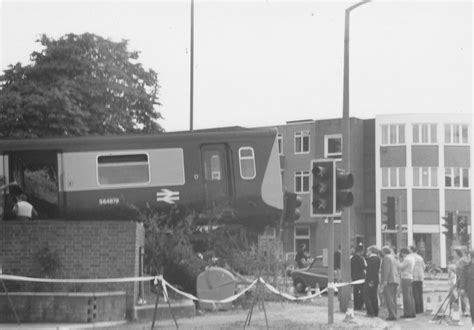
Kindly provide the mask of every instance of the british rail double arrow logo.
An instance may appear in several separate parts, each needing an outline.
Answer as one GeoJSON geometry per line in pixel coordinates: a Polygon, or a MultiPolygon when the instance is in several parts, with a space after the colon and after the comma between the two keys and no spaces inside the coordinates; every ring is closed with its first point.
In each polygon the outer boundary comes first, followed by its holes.
{"type": "Polygon", "coordinates": [[[179,191],[173,191],[166,189],[161,189],[161,192],[156,192],[157,202],[164,202],[170,204],[175,204],[174,200],[175,201],[179,201],[180,198],[179,193],[180,195],[179,191]]]}

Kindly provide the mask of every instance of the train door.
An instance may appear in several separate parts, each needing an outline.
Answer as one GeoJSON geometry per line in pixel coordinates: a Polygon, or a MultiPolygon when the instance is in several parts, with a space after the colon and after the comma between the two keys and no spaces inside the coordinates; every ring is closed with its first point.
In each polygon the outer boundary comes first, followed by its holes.
{"type": "Polygon", "coordinates": [[[214,144],[210,145],[201,146],[201,156],[202,160],[205,193],[206,195],[206,202],[208,207],[214,207],[222,203],[230,200],[231,196],[231,176],[229,164],[229,157],[226,146],[223,144],[214,144]]]}
{"type": "MultiPolygon", "coordinates": [[[[53,219],[59,217],[59,187],[58,164],[58,153],[55,151],[24,151],[20,152],[13,152],[8,154],[8,182],[17,182],[22,191],[27,197],[28,201],[33,205],[38,212],[40,219],[53,219]]],[[[5,205],[5,218],[12,218],[11,212],[7,212],[12,208],[12,205],[5,205]]]]}

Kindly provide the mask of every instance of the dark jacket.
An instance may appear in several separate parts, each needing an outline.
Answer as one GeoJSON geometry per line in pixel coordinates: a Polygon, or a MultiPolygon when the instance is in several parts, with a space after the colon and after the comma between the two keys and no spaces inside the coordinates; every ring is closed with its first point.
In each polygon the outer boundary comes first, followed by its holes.
{"type": "Polygon", "coordinates": [[[380,284],[379,283],[379,272],[380,268],[381,260],[377,255],[371,255],[371,256],[367,258],[367,270],[365,280],[365,282],[369,284],[371,282],[376,285],[380,284]]]}
{"type": "Polygon", "coordinates": [[[474,264],[471,260],[471,262],[465,265],[463,270],[463,274],[461,278],[461,281],[460,288],[466,290],[467,293],[468,291],[468,294],[474,294],[474,264]]]}
{"type": "Polygon", "coordinates": [[[365,261],[363,257],[357,254],[354,254],[351,259],[351,277],[353,281],[366,278],[365,277],[365,272],[366,266],[365,261]]]}

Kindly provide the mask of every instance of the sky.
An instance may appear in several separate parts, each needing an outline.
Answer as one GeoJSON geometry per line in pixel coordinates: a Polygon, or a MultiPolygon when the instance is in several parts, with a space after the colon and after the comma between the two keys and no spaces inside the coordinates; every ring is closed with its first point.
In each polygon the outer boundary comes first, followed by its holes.
{"type": "MultiPolygon", "coordinates": [[[[357,1],[283,1],[263,0],[234,1],[226,0],[214,1],[194,0],[194,129],[230,126],[250,127],[280,125],[292,120],[342,118],[344,21],[344,10],[357,1]]],[[[373,118],[377,115],[416,113],[473,113],[473,71],[472,60],[473,28],[472,23],[473,5],[472,1],[434,1],[422,0],[400,1],[374,0],[351,12],[350,35],[350,115],[359,118],[373,118]]],[[[161,106],[157,108],[164,118],[160,123],[167,131],[189,130],[190,106],[190,0],[184,1],[58,1],[16,1],[0,0],[0,70],[16,63],[29,64],[29,54],[42,49],[36,41],[42,33],[56,39],[68,33],[93,33],[114,41],[129,40],[129,49],[141,52],[139,59],[145,68],[155,70],[159,75],[161,106]]]]}

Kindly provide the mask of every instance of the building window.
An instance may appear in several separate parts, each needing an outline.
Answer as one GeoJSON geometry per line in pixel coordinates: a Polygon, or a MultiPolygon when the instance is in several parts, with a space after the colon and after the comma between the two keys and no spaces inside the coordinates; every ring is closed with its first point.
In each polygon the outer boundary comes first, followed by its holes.
{"type": "Polygon", "coordinates": [[[413,143],[416,144],[432,144],[437,143],[437,125],[435,124],[413,124],[413,143]]]}
{"type": "Polygon", "coordinates": [[[388,124],[386,125],[381,125],[382,129],[382,145],[393,145],[404,144],[405,142],[405,128],[404,124],[388,124]]]}
{"type": "Polygon", "coordinates": [[[251,147],[241,147],[239,150],[240,173],[242,179],[247,180],[251,180],[255,178],[256,176],[255,160],[254,153],[254,149],[251,147]]]}
{"type": "Polygon", "coordinates": [[[98,156],[97,160],[98,178],[98,183],[101,185],[114,185],[127,184],[148,183],[150,180],[148,154],[122,154],[120,155],[116,155],[98,156]]]}
{"type": "Polygon", "coordinates": [[[296,171],[295,174],[295,193],[308,193],[309,191],[309,184],[310,178],[309,171],[296,171]]]}
{"type": "Polygon", "coordinates": [[[382,167],[382,187],[385,188],[392,188],[405,187],[405,168],[403,167],[382,167]]]}
{"type": "Polygon", "coordinates": [[[326,135],[325,138],[325,147],[324,152],[325,158],[342,158],[342,137],[341,133],[336,135],[326,135]]]}
{"type": "Polygon", "coordinates": [[[310,231],[309,227],[305,226],[306,227],[295,227],[295,236],[294,234],[295,240],[295,251],[297,251],[300,245],[303,244],[306,246],[305,251],[309,252],[310,248],[310,231]]]}
{"type": "Polygon", "coordinates": [[[309,131],[303,131],[301,132],[295,132],[294,136],[295,142],[295,154],[308,153],[309,153],[310,147],[309,137],[310,137],[309,131]]]}
{"type": "Polygon", "coordinates": [[[445,143],[448,144],[468,144],[468,125],[466,124],[445,124],[445,143]]]}
{"type": "Polygon", "coordinates": [[[445,187],[448,188],[469,188],[469,169],[467,168],[456,168],[448,167],[450,168],[445,168],[445,187]]]}
{"type": "Polygon", "coordinates": [[[404,144],[405,142],[405,128],[403,124],[391,124],[389,125],[383,125],[382,128],[383,137],[382,138],[383,144],[391,145],[404,144]]]}
{"type": "Polygon", "coordinates": [[[413,170],[413,186],[416,187],[436,187],[438,186],[437,175],[437,168],[435,167],[414,167],[413,170]]]}
{"type": "Polygon", "coordinates": [[[282,146],[283,139],[282,134],[278,134],[277,137],[278,149],[279,155],[283,155],[283,144],[282,146]]]}

